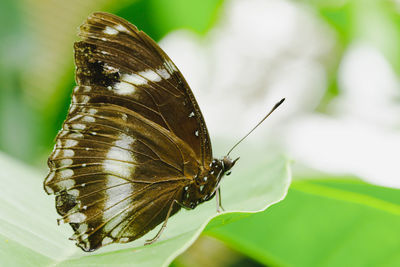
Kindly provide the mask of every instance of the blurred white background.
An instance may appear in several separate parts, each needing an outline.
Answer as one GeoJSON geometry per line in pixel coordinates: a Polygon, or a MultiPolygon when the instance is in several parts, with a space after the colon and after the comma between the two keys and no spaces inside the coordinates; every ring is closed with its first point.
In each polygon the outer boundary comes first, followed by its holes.
{"type": "Polygon", "coordinates": [[[219,24],[204,39],[184,30],[171,33],[162,40],[161,44],[183,73],[191,86],[203,111],[210,133],[214,137],[228,137],[235,141],[258,122],[279,99],[286,96],[286,102],[245,142],[273,142],[296,163],[293,167],[300,166],[334,175],[354,175],[370,183],[400,188],[398,159],[400,159],[399,110],[399,84],[398,77],[387,59],[376,45],[374,38],[354,38],[344,51],[334,31],[312,10],[303,4],[279,0],[234,0],[227,3],[219,24]],[[328,75],[337,64],[337,86],[340,94],[328,101],[323,101],[329,86],[328,75]]]}

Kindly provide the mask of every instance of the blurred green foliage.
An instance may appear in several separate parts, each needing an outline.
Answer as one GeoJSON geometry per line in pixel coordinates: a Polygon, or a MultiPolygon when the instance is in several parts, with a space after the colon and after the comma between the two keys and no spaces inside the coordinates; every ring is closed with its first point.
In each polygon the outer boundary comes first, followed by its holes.
{"type": "MultiPolygon", "coordinates": [[[[63,23],[55,21],[46,21],[47,12],[62,12],[65,8],[64,4],[49,3],[43,10],[24,10],[23,1],[4,0],[0,2],[0,108],[0,150],[23,160],[28,163],[44,167],[45,159],[51,150],[55,136],[65,118],[70,101],[70,95],[75,84],[72,56],[72,47],[73,41],[76,37],[76,31],[71,32],[70,43],[62,45],[67,47],[67,58],[52,58],[52,62],[46,63],[49,68],[61,73],[55,83],[51,83],[37,75],[29,78],[31,80],[37,79],[43,92],[36,93],[46,98],[39,106],[31,95],[35,95],[36,88],[29,82],[24,81],[27,66],[42,64],[29,62],[32,58],[32,54],[41,44],[46,42],[43,37],[61,38],[56,34],[68,34],[61,32],[38,32],[45,31],[46,27],[41,29],[35,28],[29,18],[41,16],[46,23],[63,23]],[[64,69],[59,69],[59,63],[63,63],[64,69]],[[29,16],[24,16],[27,12],[29,16]]],[[[76,9],[89,9],[72,28],[76,28],[90,12],[101,10],[115,13],[131,21],[157,41],[171,31],[184,28],[192,30],[200,34],[205,34],[214,24],[224,1],[220,0],[188,1],[182,0],[165,1],[157,0],[116,1],[100,1],[88,8],[86,3],[76,2],[76,9]]],[[[57,73],[40,73],[44,76],[51,76],[57,73]]],[[[57,52],[57,48],[53,48],[49,53],[57,52]]],[[[71,18],[75,15],[71,13],[71,18]]]]}
{"type": "Polygon", "coordinates": [[[14,1],[6,0],[0,2],[0,84],[0,149],[8,152],[13,155],[26,160],[34,155],[26,155],[26,148],[31,147],[31,143],[35,140],[37,136],[34,131],[30,131],[33,127],[36,117],[29,106],[25,104],[22,98],[21,73],[24,57],[27,53],[28,48],[24,44],[26,32],[23,26],[21,15],[18,4],[14,1]]]}
{"type": "Polygon", "coordinates": [[[220,228],[209,229],[206,233],[225,241],[227,245],[250,256],[268,266],[400,266],[400,228],[400,207],[399,190],[380,187],[349,179],[343,180],[324,180],[297,181],[293,183],[285,200],[273,206],[265,212],[253,215],[220,228]]]}
{"type": "Polygon", "coordinates": [[[124,8],[116,11],[116,14],[126,19],[135,23],[137,27],[143,30],[155,40],[159,40],[168,33],[174,30],[183,28],[191,30],[199,34],[205,34],[214,24],[217,20],[220,9],[224,1],[220,0],[190,1],[178,0],[171,0],[167,1],[161,0],[142,0],[140,1],[136,1],[124,8]]]}
{"type": "Polygon", "coordinates": [[[337,85],[337,71],[344,51],[354,41],[365,41],[375,46],[381,51],[397,73],[400,74],[400,20],[398,3],[394,1],[364,0],[327,1],[315,0],[299,1],[308,3],[313,10],[318,14],[323,21],[327,22],[336,33],[337,42],[336,46],[339,53],[337,59],[329,68],[328,83],[328,87],[318,109],[320,111],[324,111],[328,103],[341,93],[337,85]]]}

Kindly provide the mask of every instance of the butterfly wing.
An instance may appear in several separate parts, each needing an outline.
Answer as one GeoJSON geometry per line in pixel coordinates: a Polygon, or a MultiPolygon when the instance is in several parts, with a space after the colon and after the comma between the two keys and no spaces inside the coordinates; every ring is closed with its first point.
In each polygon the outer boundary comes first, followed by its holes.
{"type": "MultiPolygon", "coordinates": [[[[129,95],[130,86],[143,88],[131,96],[136,96],[145,107],[135,107],[135,110],[173,133],[190,146],[197,158],[201,160],[202,165],[207,166],[212,160],[212,151],[208,132],[202,114],[193,94],[183,76],[163,50],[147,35],[128,22],[112,14],[97,12],[90,16],[82,26],[79,34],[83,39],[85,45],[93,46],[90,50],[93,54],[93,58],[104,62],[112,74],[114,69],[122,70],[121,81],[118,87],[120,92],[129,95]]],[[[108,81],[103,81],[106,85],[108,81]]]]}
{"type": "MultiPolygon", "coordinates": [[[[122,19],[108,13],[93,13],[81,27],[80,35],[84,40],[75,44],[76,80],[78,85],[74,90],[68,116],[56,140],[56,145],[48,161],[50,171],[44,183],[46,192],[56,194],[56,207],[64,222],[71,224],[75,232],[73,238],[81,248],[87,251],[91,251],[109,243],[118,242],[124,243],[139,238],[164,220],[171,204],[181,198],[183,187],[198,173],[198,169],[211,162],[211,148],[208,134],[199,108],[185,80],[172,62],[154,41],[134,26],[122,19]]],[[[179,206],[175,205],[172,214],[179,210],[179,206]]]]}

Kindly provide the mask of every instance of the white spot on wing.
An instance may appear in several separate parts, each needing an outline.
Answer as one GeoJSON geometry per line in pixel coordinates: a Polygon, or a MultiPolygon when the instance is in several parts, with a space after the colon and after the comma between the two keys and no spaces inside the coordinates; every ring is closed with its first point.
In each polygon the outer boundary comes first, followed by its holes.
{"type": "Polygon", "coordinates": [[[58,137],[63,137],[69,133],[68,131],[65,131],[61,129],[58,134],[60,136],[58,137]]]}
{"type": "Polygon", "coordinates": [[[80,224],[79,229],[78,227],[77,232],[81,233],[85,233],[88,229],[88,225],[86,224],[80,224]]]}
{"type": "Polygon", "coordinates": [[[195,132],[195,136],[199,136],[199,133],[197,129],[195,132]]]}
{"type": "Polygon", "coordinates": [[[178,71],[178,70],[173,62],[169,60],[169,65],[171,65],[171,67],[174,71],[178,71]]]}
{"type": "Polygon", "coordinates": [[[53,171],[49,173],[46,179],[46,182],[50,182],[55,176],[55,172],[53,171]]]}
{"type": "Polygon", "coordinates": [[[120,222],[122,221],[117,218],[114,218],[114,219],[108,222],[104,227],[104,232],[106,233],[110,233],[111,236],[115,238],[118,234],[120,230],[121,231],[123,227],[123,223],[120,222]]]}
{"type": "Polygon", "coordinates": [[[70,121],[74,121],[79,119],[83,116],[79,114],[77,115],[76,115],[70,119],[70,121]]]}
{"type": "Polygon", "coordinates": [[[121,80],[135,85],[142,85],[147,84],[147,80],[140,76],[136,74],[123,74],[121,78],[121,80]]]}
{"type": "MultiPolygon", "coordinates": [[[[116,222],[118,222],[119,224],[113,228],[110,234],[112,237],[117,238],[120,233],[124,228],[129,221],[124,222],[120,223],[119,222],[121,222],[117,220],[116,222]]],[[[107,225],[105,228],[106,229],[107,225]]]]}
{"type": "Polygon", "coordinates": [[[131,145],[134,143],[135,139],[125,134],[120,134],[119,136],[119,140],[115,141],[115,145],[126,149],[131,149],[131,145]]]}
{"type": "Polygon", "coordinates": [[[124,113],[122,115],[121,113],[121,118],[125,121],[127,121],[128,116],[124,113]]]}
{"type": "Polygon", "coordinates": [[[189,118],[194,117],[195,116],[194,112],[192,112],[189,114],[189,118]]]}
{"type": "Polygon", "coordinates": [[[71,169],[62,169],[64,170],[60,170],[59,173],[60,177],[63,179],[69,178],[73,176],[74,175],[74,171],[71,169]]]}
{"type": "Polygon", "coordinates": [[[116,93],[124,95],[128,94],[132,94],[134,93],[136,88],[132,84],[125,82],[121,81],[123,82],[116,83],[114,86],[116,93]]]}
{"type": "Polygon", "coordinates": [[[118,24],[115,28],[119,31],[129,33],[129,30],[125,27],[122,25],[118,24]]]}
{"type": "Polygon", "coordinates": [[[173,74],[176,70],[177,72],[177,70],[174,64],[169,60],[168,60],[163,63],[163,64],[170,74],[173,74]]]}
{"type": "Polygon", "coordinates": [[[113,160],[104,160],[103,163],[103,168],[106,172],[114,174],[119,176],[128,178],[129,176],[130,178],[134,171],[132,164],[125,163],[121,162],[117,162],[113,160]]]}
{"type": "Polygon", "coordinates": [[[130,162],[134,161],[134,159],[132,155],[129,151],[125,150],[115,147],[111,147],[108,153],[107,154],[107,158],[112,159],[124,161],[130,162]]]}
{"type": "Polygon", "coordinates": [[[150,69],[147,69],[147,70],[140,72],[139,71],[139,75],[144,77],[149,80],[153,82],[157,82],[161,81],[161,78],[157,73],[150,69]]]}
{"type": "Polygon", "coordinates": [[[62,142],[59,138],[58,140],[57,138],[56,145],[57,148],[62,147],[62,142]]]}
{"type": "MultiPolygon", "coordinates": [[[[135,170],[135,165],[127,162],[134,162],[135,160],[133,156],[130,152],[118,147],[111,147],[106,156],[108,159],[103,161],[103,167],[104,171],[116,175],[107,175],[107,189],[105,193],[107,196],[104,205],[105,211],[102,216],[102,221],[108,221],[105,227],[105,232],[109,233],[125,216],[128,216],[128,209],[117,217],[115,217],[115,210],[124,207],[131,205],[132,199],[128,197],[134,192],[134,183],[129,183],[118,177],[124,177],[128,178],[131,177],[135,170]]],[[[134,139],[124,134],[119,134],[119,139],[113,143],[122,147],[129,147],[134,141],[134,139]]]]}
{"type": "Polygon", "coordinates": [[[73,157],[75,153],[74,152],[73,150],[69,149],[65,149],[63,152],[63,156],[66,158],[73,157]]]}
{"type": "MultiPolygon", "coordinates": [[[[71,112],[76,111],[74,110],[78,107],[77,106],[71,103],[70,107],[69,108],[69,112],[71,112]]],[[[72,102],[74,102],[73,100],[72,102]]]]}
{"type": "Polygon", "coordinates": [[[58,186],[64,188],[68,189],[69,188],[73,187],[75,185],[75,181],[71,179],[66,179],[68,180],[65,180],[58,182],[57,183],[58,186]]]}
{"type": "Polygon", "coordinates": [[[104,68],[107,72],[111,72],[114,73],[120,71],[116,68],[111,66],[106,63],[104,64],[104,68]]]}
{"type": "Polygon", "coordinates": [[[83,86],[84,89],[83,92],[90,92],[91,91],[91,87],[89,86],[83,86]]]}
{"type": "Polygon", "coordinates": [[[46,191],[50,194],[54,194],[54,190],[50,187],[47,185],[45,185],[45,187],[46,191]]]}
{"type": "Polygon", "coordinates": [[[73,160],[71,159],[65,159],[61,160],[61,165],[65,166],[69,166],[73,164],[73,160]]]}
{"type": "Polygon", "coordinates": [[[72,147],[77,145],[79,143],[77,142],[79,141],[75,140],[68,139],[67,141],[66,139],[65,146],[68,147],[72,147]]]}
{"type": "Polygon", "coordinates": [[[88,110],[88,113],[92,115],[94,115],[99,111],[96,109],[92,108],[88,110]]]}
{"type": "MultiPolygon", "coordinates": [[[[126,209],[119,213],[117,217],[115,217],[115,213],[126,207],[131,207],[132,200],[129,196],[133,195],[134,189],[134,183],[126,183],[126,180],[110,175],[107,178],[107,188],[108,188],[105,192],[107,196],[104,205],[105,212],[102,215],[103,221],[108,221],[104,228],[104,230],[107,234],[111,231],[116,227],[121,227],[124,223],[118,223],[124,221],[126,217],[130,215],[130,209],[126,209]]],[[[121,229],[118,230],[121,231],[121,229]]]]}
{"type": "Polygon", "coordinates": [[[70,194],[76,197],[80,196],[79,195],[79,190],[75,189],[70,190],[66,191],[69,193],[67,194],[70,194]]]}
{"type": "Polygon", "coordinates": [[[161,69],[157,69],[156,71],[161,77],[165,79],[169,79],[171,77],[170,74],[166,69],[162,68],[161,69]]]}
{"type": "Polygon", "coordinates": [[[59,157],[58,156],[60,152],[60,149],[55,149],[53,153],[53,157],[52,155],[53,158],[59,157]]]}
{"type": "Polygon", "coordinates": [[[95,118],[91,116],[85,116],[84,118],[83,116],[83,121],[88,122],[90,123],[95,122],[95,118]]]}
{"type": "Polygon", "coordinates": [[[73,124],[71,125],[73,129],[82,130],[84,130],[86,127],[86,125],[82,124],[73,124]]]}
{"type": "Polygon", "coordinates": [[[70,214],[68,217],[68,222],[71,223],[81,223],[85,221],[86,219],[86,215],[82,213],[78,212],[76,213],[70,214]]]}
{"type": "Polygon", "coordinates": [[[102,241],[102,245],[105,246],[105,245],[113,243],[113,239],[109,237],[105,237],[102,241]]]}
{"type": "Polygon", "coordinates": [[[103,31],[105,34],[114,35],[116,35],[118,32],[119,31],[111,27],[107,26],[106,27],[103,31]]]}
{"type": "Polygon", "coordinates": [[[82,102],[80,103],[84,104],[88,103],[90,99],[90,97],[86,95],[82,97],[82,102]]]}
{"type": "MultiPolygon", "coordinates": [[[[69,132],[69,137],[72,138],[79,138],[77,139],[82,138],[84,137],[82,133],[74,132],[70,133],[69,132]]],[[[68,133],[67,131],[66,133],[68,133]]]]}

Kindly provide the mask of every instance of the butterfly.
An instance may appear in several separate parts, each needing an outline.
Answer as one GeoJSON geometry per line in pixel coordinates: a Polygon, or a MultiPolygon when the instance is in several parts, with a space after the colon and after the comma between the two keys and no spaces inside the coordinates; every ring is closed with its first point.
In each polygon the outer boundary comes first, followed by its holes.
{"type": "Polygon", "coordinates": [[[96,12],[89,16],[80,27],[79,36],[83,39],[74,44],[77,86],[73,89],[72,100],[66,120],[56,138],[56,144],[48,160],[49,172],[44,182],[45,191],[56,196],[56,209],[60,216],[59,223],[69,223],[75,232],[71,238],[82,250],[90,252],[112,243],[126,243],[138,239],[163,222],[158,234],[146,244],[156,241],[164,230],[168,219],[182,208],[193,209],[201,203],[216,197],[218,210],[222,209],[220,196],[220,182],[223,176],[228,173],[238,159],[232,160],[228,155],[220,159],[213,158],[210,139],[204,119],[192,91],[176,66],[166,54],[150,37],[122,18],[108,13],[96,12]]]}

